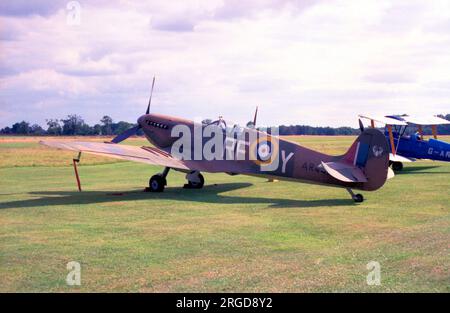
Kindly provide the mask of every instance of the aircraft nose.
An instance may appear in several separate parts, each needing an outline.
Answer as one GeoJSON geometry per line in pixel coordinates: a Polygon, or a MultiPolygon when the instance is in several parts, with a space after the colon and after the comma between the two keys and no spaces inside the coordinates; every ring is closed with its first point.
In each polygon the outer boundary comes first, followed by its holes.
{"type": "Polygon", "coordinates": [[[143,115],[139,117],[137,121],[138,125],[143,126],[143,125],[145,122],[145,117],[147,116],[143,115]]]}

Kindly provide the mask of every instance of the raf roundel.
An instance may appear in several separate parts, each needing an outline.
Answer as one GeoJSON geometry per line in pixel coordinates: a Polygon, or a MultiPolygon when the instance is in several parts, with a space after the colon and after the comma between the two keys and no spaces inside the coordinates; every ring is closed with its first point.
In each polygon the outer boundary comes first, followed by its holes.
{"type": "Polygon", "coordinates": [[[269,144],[267,143],[263,143],[258,146],[258,156],[261,160],[266,161],[271,158],[271,148],[269,144]]]}
{"type": "Polygon", "coordinates": [[[276,156],[278,152],[278,146],[275,140],[271,137],[266,137],[264,138],[260,138],[251,144],[250,151],[250,157],[252,161],[259,165],[266,165],[271,164],[273,160],[276,156]]]}

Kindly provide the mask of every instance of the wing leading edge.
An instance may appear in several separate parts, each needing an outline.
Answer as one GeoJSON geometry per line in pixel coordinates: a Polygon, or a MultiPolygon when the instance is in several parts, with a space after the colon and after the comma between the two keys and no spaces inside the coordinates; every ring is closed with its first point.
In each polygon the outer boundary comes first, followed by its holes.
{"type": "Polygon", "coordinates": [[[55,148],[80,152],[131,161],[180,169],[189,170],[189,167],[186,166],[183,161],[174,158],[168,153],[153,147],[142,147],[94,142],[70,141],[39,141],[40,144],[55,148]]]}

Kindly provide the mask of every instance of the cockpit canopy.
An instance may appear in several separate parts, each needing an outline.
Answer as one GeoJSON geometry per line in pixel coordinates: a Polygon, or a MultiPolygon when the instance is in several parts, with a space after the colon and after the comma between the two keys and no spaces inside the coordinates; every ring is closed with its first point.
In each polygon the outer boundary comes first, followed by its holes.
{"type": "Polygon", "coordinates": [[[215,125],[219,127],[228,133],[233,133],[231,132],[238,133],[238,134],[243,132],[245,128],[236,123],[229,120],[228,121],[224,119],[220,116],[219,118],[215,120],[209,119],[205,119],[201,122],[204,126],[215,125]]]}

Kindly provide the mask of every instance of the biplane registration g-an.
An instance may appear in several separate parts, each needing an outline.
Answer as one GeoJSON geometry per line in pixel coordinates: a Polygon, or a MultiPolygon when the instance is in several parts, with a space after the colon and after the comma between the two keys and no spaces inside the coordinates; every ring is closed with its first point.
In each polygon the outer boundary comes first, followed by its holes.
{"type": "Polygon", "coordinates": [[[437,125],[443,125],[450,124],[450,121],[444,119],[436,116],[422,117],[416,117],[404,114],[405,115],[390,115],[378,117],[363,115],[359,115],[359,117],[371,120],[371,127],[375,128],[375,121],[385,125],[385,134],[391,148],[390,161],[393,169],[397,171],[402,170],[404,162],[411,162],[417,159],[426,159],[438,161],[450,161],[450,144],[446,142],[437,139],[437,125]],[[423,126],[431,126],[433,138],[426,140],[423,135],[423,126]],[[410,135],[405,135],[407,127],[417,127],[417,133],[410,135]]]}
{"type": "MultiPolygon", "coordinates": [[[[157,114],[150,114],[151,94],[146,113],[137,119],[137,125],[114,138],[111,142],[104,143],[73,141],[41,141],[42,144],[52,147],[77,151],[80,157],[82,152],[162,166],[164,170],[150,178],[148,190],[155,192],[163,191],[167,183],[166,179],[170,169],[186,173],[186,188],[201,189],[204,184],[204,178],[201,172],[217,173],[221,172],[233,175],[239,174],[333,186],[347,189],[355,202],[363,202],[362,194],[355,194],[352,189],[371,191],[379,189],[393,174],[389,167],[389,145],[383,133],[376,129],[367,129],[362,132],[344,155],[332,156],[300,146],[300,145],[278,137],[274,128],[267,132],[255,129],[256,118],[243,127],[220,118],[216,121],[208,120],[198,123],[186,119],[157,114]],[[153,146],[138,147],[118,144],[136,133],[140,128],[153,146]]],[[[80,191],[81,189],[75,159],[74,166],[80,191]]]]}

